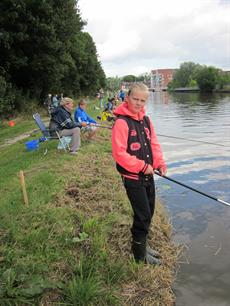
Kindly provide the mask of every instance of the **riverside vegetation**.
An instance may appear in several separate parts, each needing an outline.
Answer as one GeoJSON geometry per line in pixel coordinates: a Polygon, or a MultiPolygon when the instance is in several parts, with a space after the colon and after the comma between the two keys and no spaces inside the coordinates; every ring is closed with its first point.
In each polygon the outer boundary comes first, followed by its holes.
{"type": "MultiPolygon", "coordinates": [[[[0,162],[1,172],[0,187],[1,191],[0,210],[0,306],[17,305],[160,305],[173,305],[175,299],[172,289],[172,283],[175,276],[176,262],[180,249],[171,242],[171,225],[159,200],[150,235],[151,239],[150,244],[162,254],[162,266],[137,265],[130,255],[130,239],[131,209],[119,176],[115,169],[111,154],[110,131],[106,129],[101,129],[96,142],[91,143],[83,139],[80,151],[75,157],[56,149],[57,141],[43,142],[37,151],[28,152],[25,148],[25,140],[0,148],[1,158],[0,162]],[[24,171],[29,201],[29,206],[24,206],[19,179],[19,170],[24,171]],[[44,155],[47,148],[48,152],[44,155]]],[[[9,137],[14,137],[17,129],[23,131],[28,127],[34,127],[32,120],[18,120],[13,128],[5,127],[4,130],[9,137]]],[[[93,102],[89,106],[89,114],[96,116],[93,102]]],[[[40,134],[35,133],[31,138],[39,138],[40,134]]],[[[0,140],[4,139],[4,133],[0,133],[0,140]]]]}

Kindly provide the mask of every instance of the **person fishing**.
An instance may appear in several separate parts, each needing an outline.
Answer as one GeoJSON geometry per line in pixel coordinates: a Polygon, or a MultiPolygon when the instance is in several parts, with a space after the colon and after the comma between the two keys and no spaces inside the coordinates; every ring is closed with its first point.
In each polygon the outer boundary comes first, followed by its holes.
{"type": "Polygon", "coordinates": [[[82,128],[82,130],[88,132],[88,139],[90,140],[94,140],[95,138],[96,132],[97,134],[98,129],[96,126],[97,122],[86,113],[87,103],[88,102],[84,99],[81,99],[74,113],[74,118],[75,122],[83,123],[83,121],[86,125],[86,126],[82,128]]]}
{"type": "Polygon", "coordinates": [[[163,158],[163,154],[154,129],[153,124],[145,114],[145,106],[147,102],[149,94],[148,87],[142,83],[137,83],[132,85],[124,101],[116,109],[114,113],[117,117],[112,129],[112,154],[115,161],[117,170],[121,175],[124,186],[133,211],[133,223],[131,228],[132,238],[132,252],[136,262],[144,262],[150,264],[160,264],[159,254],[148,246],[147,239],[152,218],[154,214],[155,204],[155,188],[153,175],[156,168],[161,175],[165,175],[167,171],[167,167],[163,158]]]}

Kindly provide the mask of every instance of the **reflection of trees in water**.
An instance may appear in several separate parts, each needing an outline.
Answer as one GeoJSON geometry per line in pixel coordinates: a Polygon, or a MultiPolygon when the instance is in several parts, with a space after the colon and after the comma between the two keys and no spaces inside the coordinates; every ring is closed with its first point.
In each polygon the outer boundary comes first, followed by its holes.
{"type": "Polygon", "coordinates": [[[230,98],[230,94],[228,93],[211,93],[193,92],[195,93],[189,92],[169,92],[171,93],[163,91],[165,92],[160,91],[162,92],[151,92],[150,95],[150,100],[151,100],[165,104],[169,104],[170,102],[174,102],[176,103],[192,105],[197,104],[197,105],[205,103],[207,103],[207,105],[212,104],[217,104],[220,102],[224,101],[228,101],[229,103],[230,98]]]}
{"type": "Polygon", "coordinates": [[[158,92],[151,92],[150,95],[150,99],[148,100],[153,101],[154,101],[158,103],[162,103],[167,105],[168,104],[171,102],[175,101],[174,100],[169,94],[169,93],[164,91],[160,91],[158,92]]]}
{"type": "Polygon", "coordinates": [[[149,100],[152,104],[161,105],[163,106],[161,114],[167,116],[171,111],[175,115],[177,115],[185,120],[195,120],[194,123],[199,119],[199,124],[201,124],[204,119],[210,116],[214,116],[223,112],[227,114],[229,112],[230,94],[228,93],[200,93],[198,92],[194,93],[182,92],[178,93],[158,92],[151,92],[150,95],[149,100]]]}
{"type": "Polygon", "coordinates": [[[173,97],[173,101],[176,103],[192,105],[201,103],[200,102],[199,97],[199,93],[185,93],[181,92],[183,93],[171,93],[169,94],[173,97]]]}
{"type": "Polygon", "coordinates": [[[186,111],[189,112],[195,113],[200,112],[202,107],[202,112],[206,111],[211,112],[215,110],[217,105],[221,103],[229,103],[230,99],[230,95],[225,93],[202,93],[198,92],[200,93],[170,93],[171,99],[175,103],[180,104],[186,106],[186,111]]]}
{"type": "Polygon", "coordinates": [[[217,104],[225,100],[225,98],[229,98],[230,100],[230,96],[229,94],[219,93],[214,93],[216,94],[210,93],[201,93],[200,91],[199,95],[199,99],[201,102],[205,102],[213,104],[217,104]]]}

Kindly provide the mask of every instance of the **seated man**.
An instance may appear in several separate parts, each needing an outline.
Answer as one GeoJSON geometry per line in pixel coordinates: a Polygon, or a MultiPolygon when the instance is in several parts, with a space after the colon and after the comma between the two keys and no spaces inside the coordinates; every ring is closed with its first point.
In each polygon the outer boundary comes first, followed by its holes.
{"type": "Polygon", "coordinates": [[[98,128],[95,126],[97,123],[94,119],[89,116],[86,112],[87,103],[86,100],[82,99],[79,103],[79,105],[77,109],[75,111],[74,116],[75,122],[81,123],[85,123],[87,125],[82,129],[84,130],[90,133],[88,138],[91,140],[94,138],[98,128]]]}
{"type": "Polygon", "coordinates": [[[55,108],[51,114],[50,129],[52,130],[56,130],[59,132],[60,136],[71,136],[72,138],[70,145],[70,153],[72,154],[76,154],[79,149],[80,145],[80,128],[87,125],[84,122],[80,123],[74,122],[72,118],[71,117],[71,111],[72,111],[74,107],[73,100],[70,98],[66,97],[62,99],[62,100],[59,107],[55,108]]]}

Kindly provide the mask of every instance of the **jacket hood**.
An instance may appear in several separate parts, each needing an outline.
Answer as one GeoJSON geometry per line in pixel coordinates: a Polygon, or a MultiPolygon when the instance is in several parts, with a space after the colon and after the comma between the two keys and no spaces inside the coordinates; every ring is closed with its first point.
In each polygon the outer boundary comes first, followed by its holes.
{"type": "Polygon", "coordinates": [[[51,115],[54,115],[58,113],[61,107],[62,106],[57,106],[59,107],[56,107],[52,109],[51,110],[51,115]]]}
{"type": "Polygon", "coordinates": [[[128,101],[129,97],[126,97],[124,102],[117,107],[113,112],[115,116],[120,115],[122,115],[130,117],[135,120],[142,120],[145,115],[145,110],[143,106],[142,110],[138,113],[134,113],[129,110],[128,105],[128,101]]]}
{"type": "Polygon", "coordinates": [[[57,113],[61,110],[64,110],[70,113],[67,109],[62,106],[58,106],[59,107],[55,107],[53,110],[52,108],[51,115],[51,116],[55,116],[53,115],[59,114],[57,113]]]}

